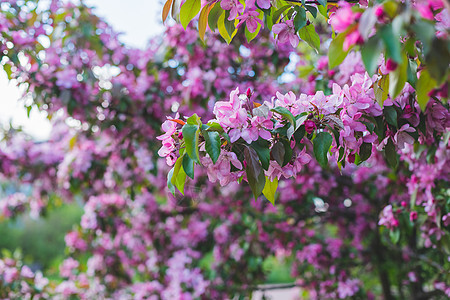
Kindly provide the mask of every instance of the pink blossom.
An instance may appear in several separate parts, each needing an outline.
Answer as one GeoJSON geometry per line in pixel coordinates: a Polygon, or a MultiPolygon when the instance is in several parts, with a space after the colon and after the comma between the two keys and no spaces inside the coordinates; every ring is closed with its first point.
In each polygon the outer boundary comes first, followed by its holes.
{"type": "Polygon", "coordinates": [[[230,101],[220,101],[216,102],[215,106],[213,111],[215,115],[217,120],[222,127],[229,128],[236,128],[241,127],[246,124],[247,120],[247,113],[246,109],[242,107],[241,101],[239,98],[239,88],[237,88],[230,93],[230,101]]]}
{"type": "Polygon", "coordinates": [[[239,0],[222,0],[220,4],[221,8],[225,10],[230,10],[230,13],[228,19],[230,21],[234,20],[238,15],[238,13],[241,13],[242,14],[244,10],[244,6],[241,4],[239,0]]]}
{"type": "Polygon", "coordinates": [[[332,26],[334,30],[340,32],[344,32],[349,26],[355,22],[358,17],[359,19],[359,14],[353,12],[351,7],[348,3],[344,1],[340,1],[339,3],[339,7],[340,7],[330,18],[329,22],[332,26]]]}
{"type": "Polygon", "coordinates": [[[396,132],[394,136],[394,140],[397,145],[399,149],[404,149],[406,143],[408,144],[412,144],[414,143],[414,139],[410,134],[409,136],[408,132],[413,132],[417,131],[408,124],[405,124],[396,132]]]}
{"type": "Polygon", "coordinates": [[[299,42],[299,38],[295,30],[295,28],[292,20],[287,20],[284,22],[279,23],[273,25],[272,30],[276,35],[277,33],[277,41],[283,44],[288,42],[289,41],[294,48],[298,46],[299,42]]]}
{"type": "Polygon", "coordinates": [[[243,14],[240,16],[236,18],[240,20],[240,21],[236,27],[237,28],[238,28],[244,23],[246,23],[247,28],[249,32],[253,33],[257,30],[258,26],[258,22],[261,26],[263,26],[263,22],[262,21],[259,17],[259,12],[255,11],[248,11],[243,14]]]}
{"type": "Polygon", "coordinates": [[[383,209],[380,215],[380,219],[379,220],[378,225],[382,226],[386,226],[389,229],[393,229],[393,228],[398,226],[399,225],[399,221],[395,218],[392,209],[392,205],[389,204],[383,209]]]}

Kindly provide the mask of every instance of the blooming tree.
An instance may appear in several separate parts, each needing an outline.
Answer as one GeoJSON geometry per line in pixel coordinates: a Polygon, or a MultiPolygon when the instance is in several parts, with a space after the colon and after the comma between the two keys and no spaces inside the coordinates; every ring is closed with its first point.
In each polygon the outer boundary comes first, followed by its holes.
{"type": "Polygon", "coordinates": [[[49,141],[37,144],[16,132],[5,132],[0,149],[1,178],[32,186],[32,194],[16,193],[0,199],[1,218],[11,218],[29,209],[36,217],[61,201],[83,201],[85,212],[78,227],[66,235],[67,258],[60,266],[61,281],[51,282],[10,256],[0,260],[0,297],[8,298],[34,296],[45,298],[212,299],[249,295],[263,283],[274,260],[290,265],[292,285],[300,286],[306,298],[411,298],[444,297],[450,293],[448,281],[449,247],[449,114],[447,100],[447,68],[443,68],[448,50],[448,11],[441,2],[404,4],[391,1],[350,6],[345,3],[326,7],[326,1],[184,1],[167,1],[162,13],[165,19],[171,13],[183,26],[168,27],[163,39],[151,41],[146,50],[129,49],[119,42],[113,30],[86,6],[52,1],[48,9],[37,6],[37,1],[3,1],[0,7],[0,63],[10,78],[24,87],[27,110],[39,109],[47,113],[54,127],[49,141]],[[327,20],[338,34],[331,35],[327,20]],[[198,30],[187,24],[193,19],[198,30]]]}

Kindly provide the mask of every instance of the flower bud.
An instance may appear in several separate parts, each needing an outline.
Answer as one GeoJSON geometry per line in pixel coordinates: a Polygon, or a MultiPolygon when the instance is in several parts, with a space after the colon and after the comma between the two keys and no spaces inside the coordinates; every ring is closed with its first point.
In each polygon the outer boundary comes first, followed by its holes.
{"type": "Polygon", "coordinates": [[[388,59],[386,63],[386,68],[388,72],[394,71],[397,68],[398,64],[394,61],[392,59],[388,59]]]}
{"type": "Polygon", "coordinates": [[[315,122],[311,120],[306,120],[304,124],[305,124],[305,131],[309,134],[310,134],[315,130],[316,126],[315,122]]]}

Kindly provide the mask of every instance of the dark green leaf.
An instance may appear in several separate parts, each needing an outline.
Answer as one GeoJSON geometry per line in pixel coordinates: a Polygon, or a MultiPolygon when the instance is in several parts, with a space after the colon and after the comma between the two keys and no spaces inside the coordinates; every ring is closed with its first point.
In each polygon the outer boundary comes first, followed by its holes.
{"type": "Polygon", "coordinates": [[[203,130],[202,133],[205,140],[205,144],[206,152],[208,153],[212,160],[214,164],[216,163],[219,157],[221,149],[221,144],[220,135],[219,133],[215,131],[211,131],[203,130]]]}
{"type": "Polygon", "coordinates": [[[257,153],[253,148],[249,147],[245,147],[244,152],[244,156],[247,164],[246,169],[246,173],[248,182],[250,186],[255,199],[261,194],[264,188],[265,184],[265,178],[264,172],[259,162],[257,153]]]}
{"type": "Polygon", "coordinates": [[[398,127],[397,118],[397,113],[396,109],[392,106],[385,106],[383,110],[384,115],[388,124],[398,127]]]}
{"type": "Polygon", "coordinates": [[[396,62],[400,64],[402,63],[402,54],[400,41],[399,39],[400,37],[395,35],[391,24],[388,24],[383,26],[380,30],[381,37],[385,45],[386,49],[386,58],[391,58],[396,62]]]}
{"type": "Polygon", "coordinates": [[[332,137],[330,133],[326,132],[320,132],[315,138],[313,141],[313,145],[315,157],[318,162],[322,167],[326,167],[328,163],[328,161],[327,154],[331,146],[332,142],[332,137]]]}
{"type": "Polygon", "coordinates": [[[329,68],[332,69],[342,63],[346,57],[350,49],[346,51],[343,50],[343,44],[346,36],[344,33],[340,33],[334,38],[330,44],[328,55],[329,63],[329,68]]]}
{"type": "Polygon", "coordinates": [[[199,155],[199,134],[200,130],[198,125],[185,124],[182,128],[183,139],[184,139],[186,149],[186,153],[190,156],[193,161],[199,164],[200,164],[199,155]]]}
{"type": "Polygon", "coordinates": [[[395,146],[391,139],[389,139],[385,147],[385,154],[388,164],[391,168],[396,169],[398,165],[398,157],[395,146]]]}
{"type": "Polygon", "coordinates": [[[208,23],[209,27],[213,33],[217,28],[217,23],[220,16],[224,11],[220,6],[219,2],[218,4],[217,2],[211,10],[208,16],[208,23]]]}
{"type": "Polygon", "coordinates": [[[317,2],[321,5],[326,8],[327,4],[327,0],[317,0],[317,2]]]}
{"type": "Polygon", "coordinates": [[[256,152],[262,165],[263,169],[268,170],[270,162],[270,155],[269,142],[261,138],[256,141],[252,142],[250,145],[256,152]]]}
{"type": "Polygon", "coordinates": [[[182,165],[185,172],[190,178],[194,179],[194,161],[188,156],[190,155],[183,155],[183,158],[182,165]]]}
{"type": "Polygon", "coordinates": [[[279,141],[277,141],[273,146],[271,150],[271,154],[274,160],[281,166],[282,166],[284,161],[285,151],[283,143],[279,141]]]}
{"type": "Polygon", "coordinates": [[[432,45],[432,40],[434,36],[435,38],[435,29],[433,24],[427,21],[418,19],[412,26],[411,26],[416,35],[416,36],[422,43],[423,51],[425,55],[427,55],[431,49],[432,45]]]}
{"type": "Polygon", "coordinates": [[[305,135],[306,132],[305,127],[306,126],[302,125],[295,131],[294,136],[294,140],[295,140],[297,144],[299,144],[305,135]]]}
{"type": "Polygon", "coordinates": [[[376,35],[374,35],[362,46],[361,51],[362,60],[363,60],[365,67],[370,76],[373,76],[377,68],[381,53],[383,50],[383,45],[379,39],[376,35]]]}
{"type": "Polygon", "coordinates": [[[295,10],[297,13],[295,16],[293,21],[295,30],[297,33],[297,31],[305,26],[307,22],[306,15],[306,10],[301,6],[295,6],[295,10]]]}
{"type": "Polygon", "coordinates": [[[295,119],[291,112],[286,108],[284,107],[280,107],[280,106],[274,108],[270,110],[279,114],[288,120],[291,124],[291,125],[295,127],[296,123],[295,124],[295,119]]]}
{"type": "Polygon", "coordinates": [[[370,143],[365,143],[365,142],[361,145],[360,149],[359,154],[361,161],[365,161],[366,160],[371,156],[372,152],[372,144],[370,143]]]}
{"type": "Polygon", "coordinates": [[[306,9],[311,13],[314,18],[318,17],[317,16],[317,14],[318,12],[316,7],[309,5],[305,5],[306,9]]]}
{"type": "Polygon", "coordinates": [[[429,73],[433,79],[435,79],[439,87],[446,79],[448,83],[448,75],[450,71],[449,65],[450,65],[450,40],[443,40],[435,37],[432,41],[431,49],[425,58],[425,62],[428,68],[429,73]]]}
{"type": "Polygon", "coordinates": [[[290,141],[283,139],[280,141],[283,143],[284,149],[284,157],[283,162],[281,166],[283,167],[284,166],[291,161],[293,153],[293,151],[290,145],[290,141]]]}

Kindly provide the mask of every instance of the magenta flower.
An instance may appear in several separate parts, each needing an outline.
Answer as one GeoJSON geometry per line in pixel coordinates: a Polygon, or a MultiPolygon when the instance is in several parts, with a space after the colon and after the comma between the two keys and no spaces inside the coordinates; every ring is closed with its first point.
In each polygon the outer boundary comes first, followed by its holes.
{"type": "Polygon", "coordinates": [[[398,226],[399,224],[398,220],[394,217],[392,206],[393,205],[387,205],[382,211],[380,215],[380,219],[379,220],[378,225],[382,226],[386,226],[389,229],[391,229],[398,226]]]}
{"type": "Polygon", "coordinates": [[[271,4],[270,5],[270,0],[247,0],[246,2],[246,6],[250,8],[254,8],[256,7],[255,2],[257,3],[258,7],[263,8],[261,9],[266,9],[270,8],[271,4]]]}
{"type": "Polygon", "coordinates": [[[237,26],[238,29],[245,21],[248,30],[252,33],[256,31],[258,27],[258,23],[262,26],[263,26],[263,22],[262,21],[259,17],[259,13],[256,11],[248,11],[242,15],[236,18],[240,20],[240,21],[237,26]]]}
{"type": "Polygon", "coordinates": [[[241,4],[239,0],[222,0],[220,4],[221,8],[225,10],[230,10],[230,13],[228,19],[229,21],[233,20],[237,17],[238,13],[241,13],[242,14],[244,10],[244,6],[241,4]]]}
{"type": "Polygon", "coordinates": [[[237,128],[241,127],[246,124],[247,118],[247,113],[246,109],[241,107],[241,101],[239,98],[239,88],[237,88],[230,93],[230,101],[220,101],[216,102],[213,112],[215,115],[217,120],[221,126],[228,128],[237,128]]]}
{"type": "Polygon", "coordinates": [[[345,31],[348,27],[349,26],[354,23],[359,16],[361,14],[357,13],[354,13],[351,8],[351,7],[348,3],[341,1],[339,5],[341,8],[336,11],[330,18],[329,22],[332,26],[335,31],[341,32],[345,31]]]}
{"type": "Polygon", "coordinates": [[[260,137],[267,140],[271,138],[271,133],[266,129],[273,129],[273,123],[270,119],[266,119],[262,117],[254,116],[251,121],[251,126],[243,130],[241,134],[240,135],[246,142],[250,144],[252,141],[256,141],[260,137]]]}
{"type": "Polygon", "coordinates": [[[272,27],[274,34],[275,34],[279,35],[277,36],[278,42],[282,43],[286,43],[289,41],[294,48],[298,46],[299,42],[299,38],[297,34],[296,33],[294,25],[292,20],[288,20],[285,22],[276,24],[272,27]]]}
{"type": "Polygon", "coordinates": [[[406,143],[408,144],[412,144],[414,143],[414,139],[410,134],[409,136],[408,132],[413,132],[417,131],[408,124],[405,124],[398,130],[394,136],[394,140],[397,145],[399,149],[404,149],[406,143]]]}

